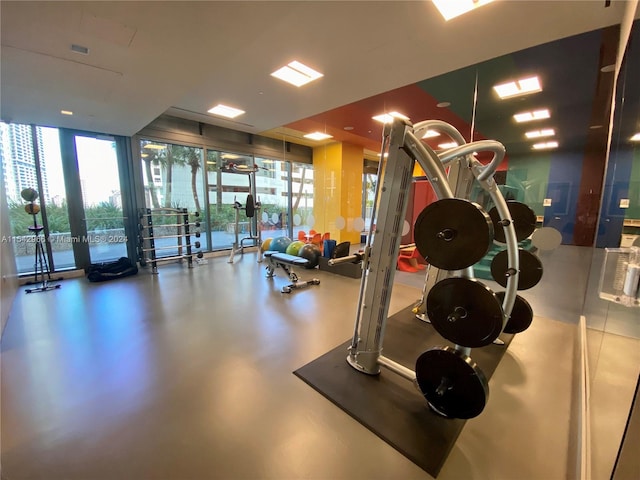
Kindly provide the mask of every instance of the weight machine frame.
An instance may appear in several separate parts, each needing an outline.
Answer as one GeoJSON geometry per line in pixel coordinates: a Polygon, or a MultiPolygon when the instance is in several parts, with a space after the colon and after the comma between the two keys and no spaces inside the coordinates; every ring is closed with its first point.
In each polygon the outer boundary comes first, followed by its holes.
{"type": "MultiPolygon", "coordinates": [[[[385,329],[403,226],[407,207],[409,186],[415,162],[424,170],[439,199],[468,196],[474,179],[488,192],[496,206],[506,237],[509,273],[503,304],[503,330],[509,318],[516,297],[519,266],[517,238],[509,209],[493,178],[496,169],[504,157],[505,147],[497,141],[485,140],[466,143],[461,133],[452,126],[442,121],[430,120],[415,124],[396,118],[392,123],[384,125],[383,143],[370,230],[362,259],[363,270],[353,337],[347,358],[348,363],[356,370],[371,375],[378,375],[382,366],[416,383],[416,372],[382,355],[385,329]],[[437,153],[418,139],[429,129],[439,131],[450,136],[459,146],[437,153]],[[472,154],[488,150],[495,156],[485,167],[472,154]],[[449,174],[444,168],[449,165],[449,174]]],[[[448,276],[474,277],[473,267],[453,272],[442,271],[430,266],[425,281],[425,293],[439,280],[448,276]]],[[[455,345],[456,350],[468,357],[471,348],[455,345]]],[[[351,256],[337,259],[335,263],[354,261],[351,256]]]]}
{"type": "MultiPolygon", "coordinates": [[[[232,164],[228,168],[228,172],[231,173],[247,175],[249,179],[249,193],[254,201],[254,216],[250,217],[249,228],[249,236],[239,240],[238,232],[239,218],[239,212],[242,206],[234,197],[235,219],[234,230],[235,240],[232,246],[229,258],[227,263],[233,263],[236,254],[244,255],[244,242],[247,240],[253,241],[259,248],[262,242],[260,228],[258,224],[257,217],[261,208],[261,204],[259,200],[255,202],[256,197],[256,182],[255,175],[259,168],[256,164],[251,168],[240,168],[236,165],[232,164]]],[[[262,250],[258,248],[258,263],[262,263],[263,257],[262,250]]]]}

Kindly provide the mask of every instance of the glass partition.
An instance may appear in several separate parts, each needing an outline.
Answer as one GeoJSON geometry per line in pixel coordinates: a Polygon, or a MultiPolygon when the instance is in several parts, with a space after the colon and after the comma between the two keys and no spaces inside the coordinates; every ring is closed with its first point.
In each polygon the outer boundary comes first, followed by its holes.
{"type": "Polygon", "coordinates": [[[636,386],[640,370],[640,293],[638,286],[640,265],[640,163],[640,24],[635,22],[616,84],[615,110],[611,127],[610,146],[601,203],[596,242],[590,267],[585,297],[583,314],[586,320],[590,375],[590,389],[592,478],[630,478],[629,457],[638,445],[628,444],[625,454],[621,449],[633,399],[637,395],[636,386]]]}

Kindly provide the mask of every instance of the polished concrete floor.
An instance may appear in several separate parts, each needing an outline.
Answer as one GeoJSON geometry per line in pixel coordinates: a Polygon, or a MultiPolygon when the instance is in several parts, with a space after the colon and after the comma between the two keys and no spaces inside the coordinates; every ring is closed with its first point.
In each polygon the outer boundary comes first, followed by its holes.
{"type": "MultiPolygon", "coordinates": [[[[65,280],[59,290],[32,294],[19,292],[2,339],[1,368],[1,463],[3,479],[159,479],[427,479],[431,477],[291,373],[352,336],[359,280],[313,270],[322,284],[287,295],[279,293],[286,277],[267,279],[253,252],[228,265],[226,257],[213,258],[191,269],[176,264],[160,266],[158,276],[142,271],[138,276],[101,284],[79,279],[65,280]]],[[[526,332],[516,336],[491,380],[489,404],[480,416],[468,421],[438,479],[561,479],[574,476],[577,451],[575,409],[577,329],[575,322],[564,319],[565,305],[554,314],[550,305],[526,332]]],[[[593,424],[606,434],[595,446],[594,472],[611,472],[640,363],[638,339],[595,332],[598,344],[592,394],[607,414],[593,424]]],[[[415,302],[421,290],[399,274],[393,293],[391,313],[415,302]]],[[[566,299],[572,309],[576,299],[566,299]]]]}

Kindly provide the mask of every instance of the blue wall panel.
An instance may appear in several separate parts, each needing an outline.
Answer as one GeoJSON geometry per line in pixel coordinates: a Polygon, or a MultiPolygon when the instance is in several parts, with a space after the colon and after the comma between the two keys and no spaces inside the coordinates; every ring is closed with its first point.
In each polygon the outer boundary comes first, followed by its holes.
{"type": "Polygon", "coordinates": [[[545,208],[544,225],[555,228],[562,233],[562,244],[573,244],[573,234],[575,223],[576,210],[582,173],[582,154],[557,152],[552,154],[546,198],[550,198],[552,202],[551,206],[545,208]]]}

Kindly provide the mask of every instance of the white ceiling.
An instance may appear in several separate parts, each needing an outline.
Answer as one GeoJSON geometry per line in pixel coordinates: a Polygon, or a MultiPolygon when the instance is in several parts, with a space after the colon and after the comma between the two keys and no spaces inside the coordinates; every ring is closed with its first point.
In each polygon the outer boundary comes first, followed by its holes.
{"type": "Polygon", "coordinates": [[[604,0],[570,1],[498,1],[460,18],[445,22],[430,1],[232,1],[207,1],[23,2],[1,1],[0,6],[2,46],[0,103],[2,121],[63,127],[130,136],[164,113],[253,133],[261,133],[358,100],[504,54],[621,22],[625,2],[615,0],[606,8],[604,0]],[[298,89],[271,77],[270,73],[296,58],[326,75],[318,81],[298,89]],[[224,120],[205,112],[219,102],[247,110],[237,121],[224,120]],[[90,48],[89,55],[80,55],[69,50],[73,43],[90,48]],[[60,115],[60,109],[73,110],[73,117],[60,115]]]}

